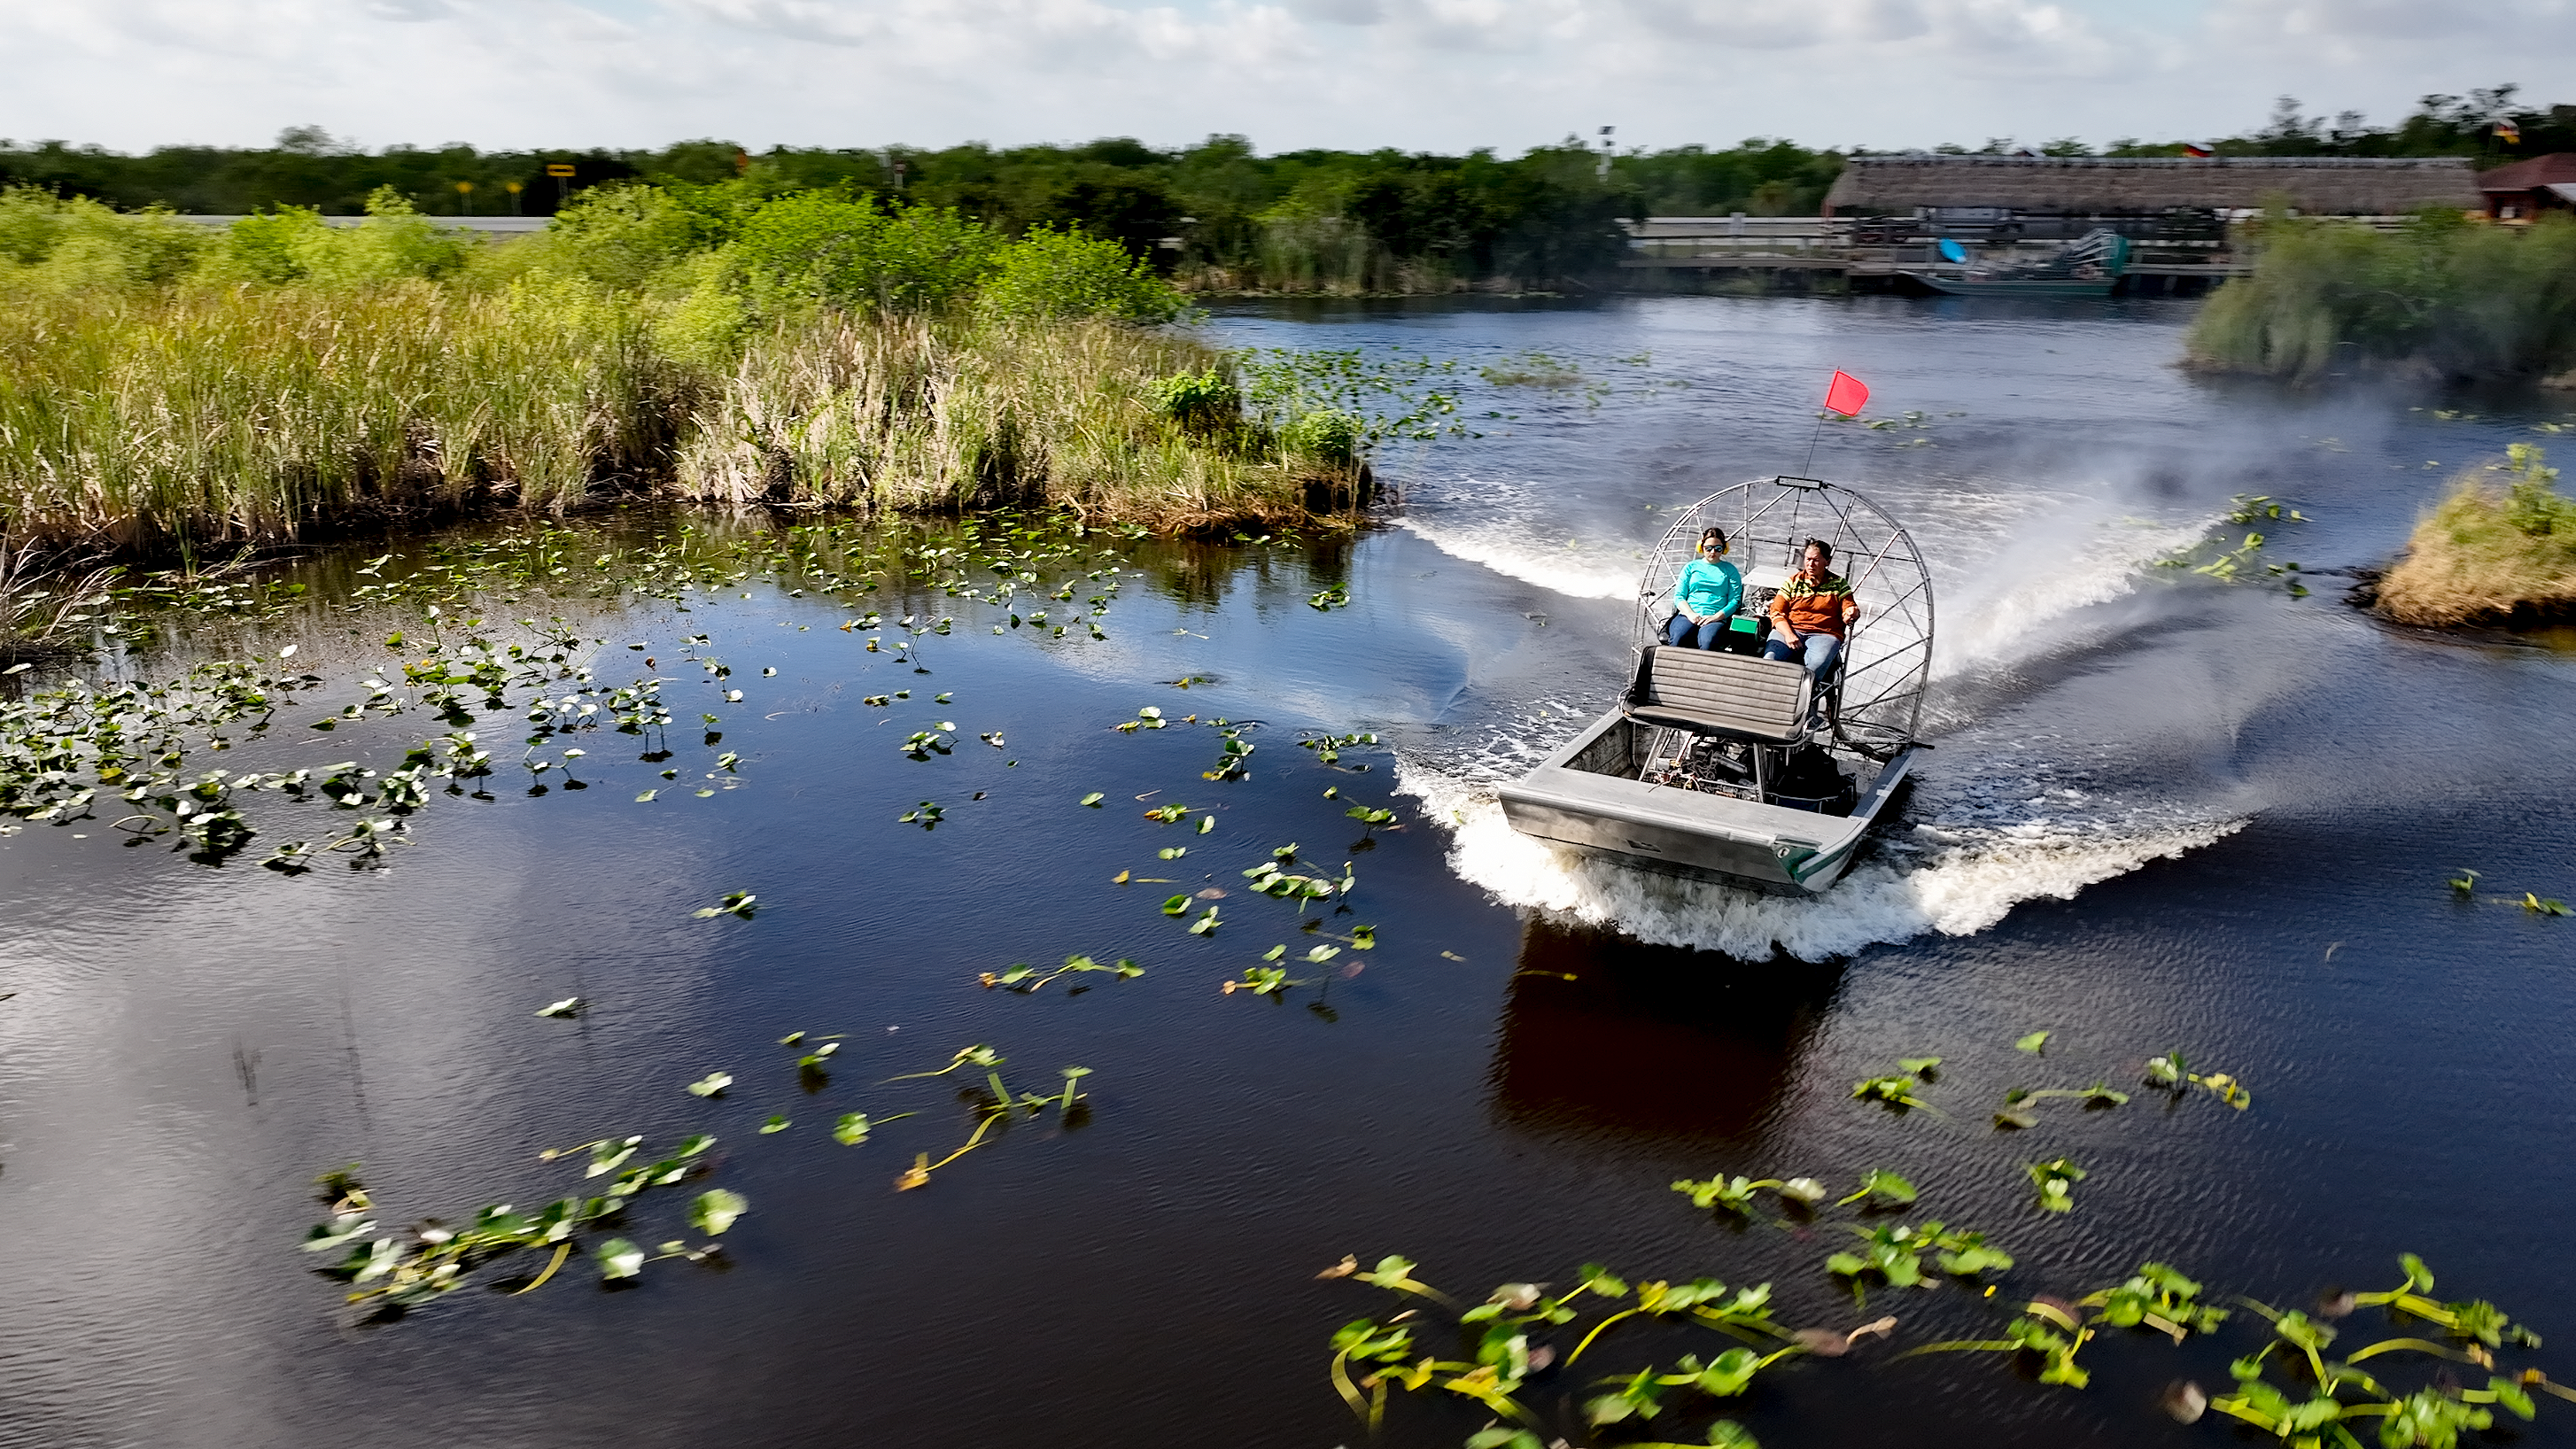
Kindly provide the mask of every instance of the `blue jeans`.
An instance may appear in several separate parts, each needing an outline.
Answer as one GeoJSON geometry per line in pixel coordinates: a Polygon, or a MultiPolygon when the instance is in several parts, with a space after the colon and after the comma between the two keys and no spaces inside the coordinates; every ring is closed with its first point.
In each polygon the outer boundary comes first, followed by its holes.
{"type": "Polygon", "coordinates": [[[1688,615],[1677,611],[1666,624],[1663,641],[1668,645],[1679,647],[1688,644],[1701,650],[1716,649],[1718,639],[1730,629],[1731,616],[1718,616],[1693,626],[1688,615]]]}
{"type": "Polygon", "coordinates": [[[1810,632],[1802,636],[1803,651],[1795,649],[1783,637],[1775,635],[1766,642],[1763,656],[1769,660],[1802,662],[1810,674],[1821,680],[1829,674],[1838,662],[1843,642],[1840,638],[1820,632],[1810,632]]]}

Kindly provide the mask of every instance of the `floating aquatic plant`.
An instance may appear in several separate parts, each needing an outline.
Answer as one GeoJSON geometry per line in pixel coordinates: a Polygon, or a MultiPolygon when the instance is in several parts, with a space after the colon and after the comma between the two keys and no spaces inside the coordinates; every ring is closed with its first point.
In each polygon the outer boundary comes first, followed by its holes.
{"type": "Polygon", "coordinates": [[[2202,1285],[2164,1263],[2148,1261],[2124,1282],[2078,1300],[2078,1306],[2101,1310],[2093,1322],[2120,1327],[2144,1326],[2169,1335],[2177,1345],[2192,1333],[2213,1333],[2229,1316],[2229,1311],[2201,1302],[2202,1285]]]}
{"type": "MultiPolygon", "coordinates": [[[[680,1143],[669,1158],[621,1171],[598,1197],[565,1197],[532,1214],[521,1214],[505,1203],[483,1207],[465,1226],[453,1227],[432,1218],[403,1235],[375,1236],[374,1204],[350,1166],[319,1179],[327,1192],[336,1192],[329,1221],[309,1232],[303,1246],[307,1252],[349,1251],[325,1271],[350,1282],[347,1301],[403,1309],[421,1306],[462,1285],[469,1270],[517,1249],[555,1249],[547,1268],[516,1292],[530,1292],[550,1279],[574,1249],[577,1232],[618,1216],[647,1190],[680,1182],[694,1170],[715,1138],[697,1134],[680,1143]]],[[[626,1136],[541,1153],[542,1161],[591,1153],[587,1178],[616,1171],[634,1156],[642,1138],[626,1136]]],[[[597,1244],[592,1251],[608,1280],[635,1276],[647,1260],[638,1248],[620,1237],[597,1244]]],[[[680,1244],[665,1244],[665,1256],[704,1257],[680,1244]]],[[[720,1191],[706,1195],[730,1200],[740,1214],[740,1196],[720,1191]]]]}
{"type": "MultiPolygon", "coordinates": [[[[1282,899],[1305,900],[1327,899],[1338,893],[1346,894],[1356,885],[1352,866],[1346,861],[1343,875],[1338,879],[1292,872],[1283,868],[1283,858],[1275,854],[1273,858],[1241,873],[1252,891],[1282,899]]],[[[1284,859],[1287,864],[1295,862],[1292,854],[1284,859]]]]}
{"type": "Polygon", "coordinates": [[[1993,1115],[1997,1128],[2029,1129],[2037,1124],[2037,1115],[2032,1109],[2035,1104],[2052,1099],[2067,1099],[2082,1102],[2086,1110],[2105,1109],[2125,1104],[2129,1099],[2127,1094],[2109,1088],[2106,1083],[2098,1081],[2078,1090],[2056,1088],[2033,1090],[2018,1087],[2008,1088],[2001,1108],[1993,1115]]]}
{"type": "Polygon", "coordinates": [[[2062,1213],[2070,1211],[2073,1205],[2072,1185],[2087,1178],[2088,1172],[2063,1156],[2045,1162],[2027,1165],[2025,1171],[2038,1191],[2039,1205],[2043,1211],[2062,1213]]]}
{"type": "Polygon", "coordinates": [[[2148,1084],[2177,1092],[2187,1090],[2188,1085],[2203,1086],[2231,1106],[2241,1110],[2251,1106],[2250,1093],[2231,1075],[2220,1073],[2204,1074],[2191,1071],[2187,1060],[2180,1051],[2169,1050],[2166,1054],[2148,1059],[2145,1079],[2148,1084]]]}
{"type": "MultiPolygon", "coordinates": [[[[1320,763],[1329,765],[1338,763],[1340,751],[1363,746],[1374,746],[1380,742],[1374,733],[1364,733],[1324,734],[1302,738],[1296,742],[1299,747],[1313,752],[1320,763]]],[[[1366,771],[1366,765],[1350,767],[1356,771],[1366,771]]]]}
{"type": "Polygon", "coordinates": [[[1829,1254],[1825,1266],[1830,1274],[1850,1279],[1856,1302],[1865,1300],[1863,1279],[1874,1277],[1891,1287],[1928,1287],[1932,1284],[1921,1259],[1931,1253],[1942,1272],[1964,1277],[2012,1268],[2015,1260],[2009,1253],[1986,1244],[1982,1233],[1951,1229],[1940,1221],[1915,1225],[1884,1223],[1850,1226],[1861,1241],[1860,1251],[1829,1254]]]}
{"type": "Polygon", "coordinates": [[[979,983],[988,989],[999,987],[1026,994],[1035,992],[1047,984],[1069,974],[1105,972],[1123,980],[1143,974],[1143,969],[1131,960],[1121,958],[1113,964],[1103,964],[1086,955],[1069,955],[1061,967],[1046,969],[1036,968],[1024,963],[1017,963],[1001,972],[986,972],[979,975],[979,983]]]}
{"type": "Polygon", "coordinates": [[[1063,1068],[1064,1085],[1060,1092],[1013,1094],[998,1071],[1007,1059],[987,1045],[975,1044],[959,1050],[948,1065],[938,1069],[888,1078],[888,1082],[940,1077],[970,1065],[984,1068],[988,1095],[978,1097],[974,1108],[978,1121],[966,1143],[934,1163],[928,1153],[917,1154],[914,1164],[895,1180],[897,1191],[911,1191],[928,1185],[933,1174],[983,1145],[991,1129],[1021,1111],[1032,1117],[1052,1107],[1064,1122],[1077,1121],[1076,1112],[1087,1111],[1084,1095],[1076,1090],[1077,1080],[1091,1074],[1091,1069],[1077,1066],[1063,1068]]]}
{"type": "Polygon", "coordinates": [[[1873,1169],[1863,1174],[1858,1190],[1836,1202],[1837,1207],[1867,1199],[1871,1207],[1884,1209],[1911,1205],[1917,1200],[1918,1192],[1911,1182],[1897,1173],[1883,1169],[1873,1169]]]}
{"type": "Polygon", "coordinates": [[[1860,1080],[1852,1087],[1852,1097],[1858,1100],[1873,1101],[1898,1110],[1921,1109],[1931,1111],[1930,1105],[1914,1094],[1924,1084],[1925,1074],[1938,1064],[1939,1058],[1919,1058],[1900,1063],[1900,1072],[1860,1080]],[[1914,1063],[1930,1064],[1919,1069],[1914,1063]]]}
{"type": "MultiPolygon", "coordinates": [[[[1687,1194],[1695,1207],[1705,1209],[1716,1208],[1746,1216],[1753,1211],[1755,1192],[1766,1189],[1785,1189],[1789,1182],[1776,1179],[1753,1180],[1739,1175],[1731,1179],[1722,1175],[1706,1180],[1677,1180],[1671,1184],[1671,1190],[1687,1194]]],[[[1801,1183],[1813,1181],[1809,1179],[1794,1179],[1801,1183]]]]}
{"type": "Polygon", "coordinates": [[[692,913],[694,918],[704,920],[724,915],[731,915],[747,920],[755,917],[757,896],[749,892],[736,891],[728,893],[714,906],[700,908],[692,913]]]}
{"type": "MultiPolygon", "coordinates": [[[[1475,1449],[1540,1449],[1551,1440],[1538,1414],[1519,1397],[1534,1374],[1579,1360],[1616,1325],[1640,1318],[1693,1324],[1761,1344],[1757,1349],[1731,1345],[1711,1358],[1685,1354],[1669,1371],[1651,1365],[1603,1378],[1577,1408],[1588,1428],[1657,1418],[1675,1392],[1720,1399],[1744,1394],[1760,1371],[1794,1355],[1839,1356],[1863,1337],[1887,1333],[1896,1323],[1888,1318],[1852,1331],[1783,1329],[1771,1316],[1769,1284],[1734,1289],[1714,1279],[1629,1283],[1596,1264],[1583,1264],[1572,1287],[1554,1296],[1535,1282],[1506,1282],[1479,1304],[1465,1308],[1417,1275],[1418,1264],[1399,1256],[1384,1257],[1372,1271],[1350,1256],[1316,1276],[1370,1284],[1453,1314],[1469,1348],[1465,1356],[1449,1360],[1428,1352],[1408,1323],[1425,1309],[1409,1307],[1386,1322],[1360,1318],[1333,1334],[1327,1378],[1354,1415],[1373,1433],[1382,1423],[1391,1390],[1435,1391],[1472,1400],[1494,1414],[1495,1420],[1467,1441],[1475,1449]],[[1609,1309],[1560,1360],[1547,1331],[1571,1326],[1594,1304],[1609,1309]]],[[[1722,1420],[1708,1432],[1710,1444],[1740,1446],[1753,1442],[1740,1428],[1722,1420]]]]}

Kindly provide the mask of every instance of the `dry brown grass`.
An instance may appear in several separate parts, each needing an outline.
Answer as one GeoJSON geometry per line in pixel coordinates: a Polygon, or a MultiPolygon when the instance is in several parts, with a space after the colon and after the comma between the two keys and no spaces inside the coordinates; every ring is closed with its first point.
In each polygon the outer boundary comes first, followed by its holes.
{"type": "Polygon", "coordinates": [[[2553,471],[2540,467],[2537,451],[2516,447],[2516,469],[2475,471],[2460,476],[2449,493],[2417,524],[2404,556],[2380,580],[2377,607],[2384,616],[2403,623],[2447,627],[2480,624],[2525,624],[2576,616],[2576,505],[2549,490],[2553,471]]]}

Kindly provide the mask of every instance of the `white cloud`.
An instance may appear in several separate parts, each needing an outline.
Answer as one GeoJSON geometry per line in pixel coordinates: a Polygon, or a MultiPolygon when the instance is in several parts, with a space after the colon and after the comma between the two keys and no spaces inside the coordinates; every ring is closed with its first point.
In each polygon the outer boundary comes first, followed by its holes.
{"type": "Polygon", "coordinates": [[[2418,94],[2520,80],[2540,92],[2553,81],[2528,58],[2576,44],[2576,0],[2506,0],[2470,7],[2415,0],[2220,0],[2163,7],[2087,0],[1276,0],[433,0],[0,0],[14,83],[0,101],[0,134],[93,141],[131,150],[177,140],[260,145],[286,125],[312,123],[369,142],[647,146],[707,134],[761,146],[1059,140],[1128,133],[1162,145],[1238,130],[1270,150],[1316,145],[1515,149],[1615,122],[1622,142],[1658,146],[1779,134],[1813,144],[1917,145],[1990,136],[2198,136],[2258,125],[2276,93],[2393,120],[2418,94]]]}

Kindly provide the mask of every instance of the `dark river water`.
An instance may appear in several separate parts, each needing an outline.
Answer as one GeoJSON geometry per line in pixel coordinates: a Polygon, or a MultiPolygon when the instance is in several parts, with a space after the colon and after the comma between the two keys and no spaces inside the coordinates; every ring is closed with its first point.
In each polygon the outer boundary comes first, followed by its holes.
{"type": "MultiPolygon", "coordinates": [[[[2188,1346],[2117,1328],[2083,1348],[2089,1387],[2047,1385],[2006,1354],[1896,1355],[1930,1341],[1995,1339],[2034,1293],[2077,1299],[2152,1259],[2278,1309],[2399,1283],[2398,1254],[2421,1253],[2447,1299],[2492,1298],[2547,1339],[2505,1360],[2576,1380],[2576,1272],[2558,1240],[2576,1193],[2576,927],[2516,902],[2576,895],[2576,654],[2543,640],[2431,638],[2370,623],[2323,577],[2305,599],[2145,567],[2213,530],[2241,492],[2294,504],[2265,553],[2318,571],[2384,562],[2449,475],[2565,419],[2565,406],[2213,385],[2172,367],[2191,306],[1682,298],[1571,306],[1420,306],[1218,316],[1213,330],[1251,345],[1402,347],[1457,360],[1477,436],[1390,452],[1400,505],[1353,544],[1124,545],[1103,638],[1008,628],[1003,609],[896,583],[866,598],[767,582],[619,605],[563,604],[607,684],[670,675],[669,759],[606,729],[581,737],[580,788],[527,793],[515,707],[477,728],[504,767],[478,794],[433,799],[383,869],[259,870],[271,839],[329,833],[328,805],[259,796],[260,846],[218,869],[115,840],[114,811],[0,840],[0,1445],[1360,1445],[1368,1436],[1327,1379],[1334,1330],[1406,1305],[1322,1268],[1399,1252],[1460,1300],[1599,1263],[1631,1278],[1770,1283],[1783,1329],[1899,1322],[1842,1358],[1788,1358],[1724,1402],[1675,1389],[1662,1418],[1587,1431],[1575,1407],[1602,1379],[1731,1345],[1713,1330],[1633,1320],[1523,1391],[1547,1441],[1701,1440],[1721,1413],[1771,1447],[2232,1443],[2243,1431],[2158,1411],[2172,1379],[2219,1389],[2269,1332],[2250,1308],[2188,1346]],[[1667,509],[1803,462],[1827,373],[1867,380],[1882,428],[1826,427],[1811,471],[1857,485],[1912,528],[1940,589],[1932,754],[1874,854],[1823,899],[1774,899],[1572,861],[1508,831],[1490,793],[1606,705],[1629,668],[1627,592],[1667,509]],[[633,1133],[653,1152],[713,1133],[704,1182],[646,1194],[615,1230],[645,1246],[685,1238],[688,1198],[719,1185],[749,1199],[716,1261],[659,1260],[612,1287],[583,1251],[534,1293],[525,1252],[406,1316],[363,1319],[298,1241],[324,1215],[309,1180],[357,1160],[385,1230],[600,1188],[542,1150],[633,1133]],[[1870,1287],[1864,1306],[1822,1266],[1862,1225],[1929,1218],[1981,1231],[2017,1258],[1998,1289],[1870,1287]],[[1817,1176],[1839,1197],[1875,1168],[1921,1188],[1912,1216],[1711,1214],[1667,1188],[1680,1178],[1817,1176]],[[907,1081],[989,1043],[1011,1090],[1052,1091],[1080,1064],[1083,1111],[1023,1113],[911,1192],[896,1176],[969,1140],[981,1068],[907,1081]],[[1245,890],[1243,872],[1286,846],[1352,891],[1306,910],[1245,890]],[[2251,1089],[2251,1108],[2139,1086],[2145,1059],[2172,1048],[2251,1089]],[[2108,1111],[2049,1101],[2027,1132],[1990,1126],[2005,1091],[2103,1082],[2133,1095],[2108,1111]],[[1915,1055],[1944,1058],[1911,1113],[1853,1101],[1851,1084],[1915,1055]],[[977,976],[1079,953],[1143,966],[1011,994],[977,976]],[[1537,350],[1584,375],[1570,388],[1492,387],[1472,375],[1537,350]],[[2024,1165],[2065,1156],[2086,1169],[2071,1214],[2042,1213],[2024,1165]],[[1250,722],[1248,778],[1211,781],[1224,739],[1187,715],[1250,722]],[[1277,946],[1301,982],[1280,997],[1223,989],[1277,946]],[[956,619],[898,663],[900,614],[956,619]],[[1299,734],[1377,734],[1327,767],[1299,734]],[[903,737],[946,722],[955,752],[908,759],[903,737]],[[757,893],[753,919],[692,917],[730,890],[757,893]],[[795,1060],[827,1033],[843,1044],[820,1075],[795,1060]],[[676,665],[693,634],[731,676],[676,665]],[[830,1135],[846,1112],[877,1119],[861,1146],[830,1135]],[[1306,961],[1365,924],[1376,947],[1306,961]],[[1355,804],[1399,817],[1364,840],[1355,804]],[[1151,706],[1173,727],[1115,732],[1151,706]]],[[[359,698],[391,613],[318,601],[262,625],[189,625],[185,649],[299,653],[324,680],[232,769],[400,760],[443,727],[419,712],[311,734],[303,723],[359,698]]],[[[1389,1405],[1381,1443],[1456,1446],[1494,1414],[1435,1387],[1389,1405]]],[[[2484,1370],[2397,1352],[2368,1365],[2395,1391],[2484,1370]]],[[[2576,1444],[2576,1403],[2546,1398],[2521,1443],[2576,1444]]],[[[2365,1308],[2337,1344],[2439,1333],[2365,1308]]],[[[352,586],[361,548],[312,566],[323,595],[352,586]]],[[[1419,1352],[1455,1358],[1461,1341],[1431,1312],[1419,1352]]]]}

